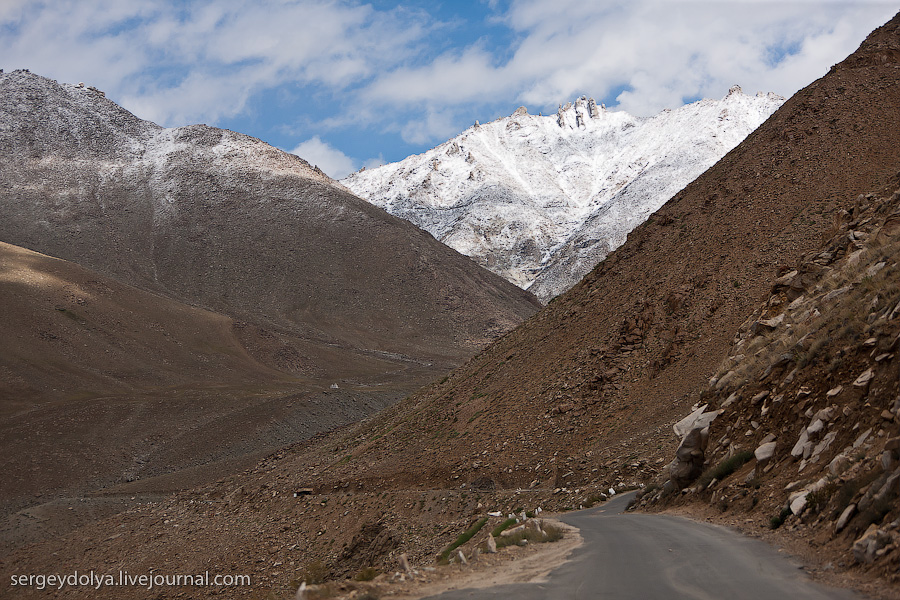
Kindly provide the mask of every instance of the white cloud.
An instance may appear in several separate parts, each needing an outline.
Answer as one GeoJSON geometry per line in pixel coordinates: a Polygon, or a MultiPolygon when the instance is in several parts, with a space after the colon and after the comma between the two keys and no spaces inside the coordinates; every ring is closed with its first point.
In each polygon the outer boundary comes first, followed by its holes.
{"type": "Polygon", "coordinates": [[[450,105],[481,100],[488,96],[500,94],[516,81],[508,81],[503,69],[493,65],[494,59],[490,53],[479,47],[470,47],[461,52],[450,52],[437,57],[433,62],[423,66],[397,69],[378,78],[369,89],[370,97],[376,101],[401,101],[405,103],[413,103],[425,100],[433,101],[438,105],[450,105]]]}
{"type": "Polygon", "coordinates": [[[519,36],[510,58],[501,63],[483,43],[443,54],[430,63],[399,68],[374,82],[368,91],[372,101],[387,104],[426,105],[428,109],[419,111],[417,137],[436,134],[445,127],[429,128],[428,113],[442,114],[453,106],[505,97],[511,107],[519,102],[548,109],[584,93],[603,98],[618,89],[619,108],[641,115],[653,114],[666,107],[678,107],[687,97],[723,97],[731,85],[739,83],[748,91],[774,91],[788,96],[826,72],[829,66],[852,52],[870,30],[888,20],[897,8],[888,2],[751,1],[679,1],[585,2],[581,0],[514,0],[503,20],[519,36]]]}
{"type": "Polygon", "coordinates": [[[97,86],[141,116],[172,126],[197,121],[212,122],[241,113],[249,97],[287,83],[320,86],[332,94],[390,69],[407,58],[427,30],[424,15],[407,11],[377,11],[370,6],[349,0],[260,0],[251,4],[238,0],[205,0],[186,4],[162,0],[123,2],[116,0],[56,0],[14,6],[0,13],[0,23],[6,30],[0,38],[0,52],[5,68],[26,67],[37,73],[69,82],[84,81],[97,86]]]}
{"type": "Polygon", "coordinates": [[[523,103],[537,113],[584,94],[617,102],[619,108],[644,116],[682,103],[687,97],[723,97],[730,85],[739,84],[748,92],[771,91],[790,96],[854,50],[869,31],[888,20],[897,9],[894,1],[754,0],[512,0],[508,3],[486,0],[496,12],[489,20],[494,30],[505,27],[503,47],[487,33],[473,42],[457,43],[460,22],[441,23],[423,11],[398,6],[388,10],[355,0],[198,0],[187,3],[174,0],[0,0],[0,68],[23,68],[67,82],[81,81],[98,87],[139,116],[171,127],[199,121],[211,124],[259,110],[257,100],[265,94],[292,96],[280,131],[296,131],[303,139],[332,129],[391,132],[414,144],[436,143],[460,131],[475,119],[488,120],[523,103]]]}
{"type": "Polygon", "coordinates": [[[371,158],[363,162],[363,167],[367,169],[370,168],[375,168],[383,165],[387,162],[382,154],[379,154],[379,157],[371,158]]]}
{"type": "Polygon", "coordinates": [[[333,179],[340,179],[357,170],[355,161],[344,153],[325,142],[318,135],[299,144],[290,152],[302,158],[311,164],[318,167],[333,179]]]}

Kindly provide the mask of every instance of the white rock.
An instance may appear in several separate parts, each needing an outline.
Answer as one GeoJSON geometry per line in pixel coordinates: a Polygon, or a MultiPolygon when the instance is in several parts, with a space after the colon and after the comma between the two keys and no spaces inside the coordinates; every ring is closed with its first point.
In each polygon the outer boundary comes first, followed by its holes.
{"type": "Polygon", "coordinates": [[[768,442],[761,445],[754,451],[754,455],[758,463],[765,465],[774,455],[778,443],[773,441],[772,442],[768,442]]]}
{"type": "Polygon", "coordinates": [[[861,434],[859,436],[856,440],[853,445],[853,449],[857,449],[862,446],[871,434],[873,430],[872,427],[861,434]]]}
{"type": "Polygon", "coordinates": [[[735,401],[739,400],[741,396],[740,396],[739,392],[735,391],[720,405],[722,409],[726,408],[732,405],[735,401]]]}
{"type": "Polygon", "coordinates": [[[867,386],[874,377],[874,371],[870,368],[865,371],[861,374],[858,377],[852,384],[856,387],[863,387],[867,386]]]}
{"type": "Polygon", "coordinates": [[[837,406],[830,406],[820,410],[816,413],[814,418],[822,421],[827,423],[834,419],[837,412],[837,406]]]}
{"type": "Polygon", "coordinates": [[[814,437],[824,429],[824,423],[821,419],[817,419],[805,430],[810,437],[814,437]]]}
{"type": "Polygon", "coordinates": [[[806,428],[804,428],[798,440],[794,446],[791,451],[791,455],[796,459],[801,457],[804,453],[804,449],[807,445],[809,441],[809,436],[806,428]]]}
{"type": "Polygon", "coordinates": [[[842,453],[837,455],[829,464],[829,472],[835,477],[839,476],[849,468],[851,464],[849,457],[842,453]]]}
{"type": "Polygon", "coordinates": [[[676,436],[680,439],[684,438],[694,427],[694,424],[697,420],[704,412],[708,405],[703,405],[694,410],[688,415],[673,425],[673,430],[676,436]]]}
{"type": "Polygon", "coordinates": [[[790,503],[790,508],[791,512],[795,515],[800,515],[806,507],[807,503],[807,493],[804,489],[804,491],[798,494],[790,503]]]}
{"type": "Polygon", "coordinates": [[[812,462],[816,461],[821,453],[825,451],[831,444],[837,436],[837,432],[832,431],[827,434],[814,448],[811,454],[811,458],[812,462]]]}
{"type": "Polygon", "coordinates": [[[849,521],[854,515],[856,511],[856,503],[847,506],[841,514],[836,522],[835,527],[835,533],[838,533],[844,529],[849,521]]]}

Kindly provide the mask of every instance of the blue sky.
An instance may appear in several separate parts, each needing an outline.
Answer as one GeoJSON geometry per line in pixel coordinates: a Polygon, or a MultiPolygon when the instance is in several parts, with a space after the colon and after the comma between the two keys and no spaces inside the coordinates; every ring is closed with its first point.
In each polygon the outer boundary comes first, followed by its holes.
{"type": "Polygon", "coordinates": [[[479,120],[483,122],[511,113],[522,104],[532,113],[554,111],[558,105],[585,93],[610,107],[645,116],[704,97],[723,97],[734,83],[748,92],[771,91],[787,96],[824,74],[828,68],[854,50],[871,30],[887,21],[899,9],[895,1],[647,0],[472,0],[468,1],[238,0],[1,0],[0,5],[0,69],[25,68],[63,82],[92,84],[138,116],[170,127],[200,122],[248,133],[321,166],[330,176],[340,177],[363,166],[398,160],[433,147],[479,120]]]}

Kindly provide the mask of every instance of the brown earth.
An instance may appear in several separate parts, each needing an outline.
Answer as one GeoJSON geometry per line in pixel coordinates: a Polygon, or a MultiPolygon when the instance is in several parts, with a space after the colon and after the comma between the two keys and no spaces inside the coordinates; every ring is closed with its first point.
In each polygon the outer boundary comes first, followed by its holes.
{"type": "MultiPolygon", "coordinates": [[[[487,510],[562,509],[591,504],[610,485],[653,481],[669,461],[677,443],[670,425],[689,411],[730,352],[736,332],[770,295],[774,280],[820,246],[844,211],[851,212],[861,192],[888,196],[897,186],[900,166],[900,15],[872,34],[852,56],[792,98],[742,144],[674,198],[573,289],[445,378],[366,421],[272,455],[252,470],[162,502],[147,505],[58,540],[19,551],[0,563],[1,574],[92,568],[112,571],[125,565],[134,571],[211,570],[254,573],[254,588],[229,591],[234,596],[289,598],[298,582],[312,572],[342,578],[355,556],[392,572],[402,551],[418,566],[433,563],[433,555],[487,510]],[[361,545],[358,535],[371,529],[385,534],[361,545]],[[311,496],[293,494],[306,486],[314,488],[311,496]],[[345,555],[345,548],[372,550],[345,555]]],[[[880,574],[876,568],[854,571],[870,579],[880,574]]],[[[175,597],[184,591],[168,590],[159,597],[175,597]]]]}
{"type": "Polygon", "coordinates": [[[0,492],[0,538],[7,547],[50,535],[58,535],[76,525],[123,509],[135,495],[156,499],[162,493],[194,486],[251,466],[279,447],[363,417],[386,406],[446,368],[406,358],[300,345],[305,359],[324,365],[305,375],[272,359],[265,365],[252,355],[266,356],[266,343],[282,349],[285,343],[267,330],[136,288],[62,260],[0,242],[0,303],[3,307],[4,332],[0,366],[0,442],[4,480],[0,492]]]}

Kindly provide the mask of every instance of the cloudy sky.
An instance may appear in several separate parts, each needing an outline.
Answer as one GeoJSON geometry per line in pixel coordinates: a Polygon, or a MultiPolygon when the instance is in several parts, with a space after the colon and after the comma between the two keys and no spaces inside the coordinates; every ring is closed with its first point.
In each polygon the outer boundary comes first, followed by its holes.
{"type": "Polygon", "coordinates": [[[613,108],[644,116],[705,97],[720,98],[737,82],[746,92],[771,91],[788,96],[817,78],[855,49],[871,30],[887,21],[899,8],[894,0],[824,2],[820,0],[458,0],[361,1],[339,0],[0,0],[0,69],[24,68],[64,82],[92,84],[138,116],[168,126],[205,123],[247,133],[305,158],[337,178],[363,166],[398,160],[433,147],[479,120],[483,122],[512,113],[519,106],[546,113],[584,93],[613,108]]]}

